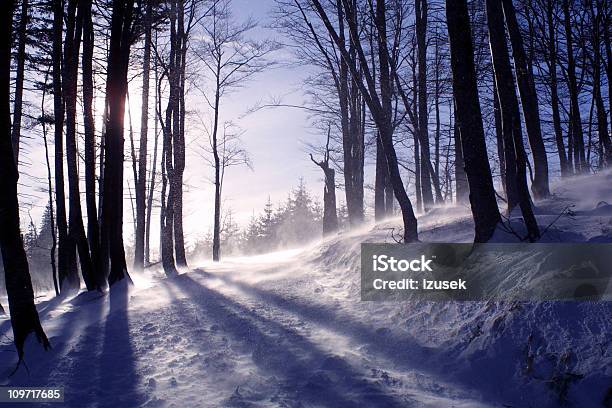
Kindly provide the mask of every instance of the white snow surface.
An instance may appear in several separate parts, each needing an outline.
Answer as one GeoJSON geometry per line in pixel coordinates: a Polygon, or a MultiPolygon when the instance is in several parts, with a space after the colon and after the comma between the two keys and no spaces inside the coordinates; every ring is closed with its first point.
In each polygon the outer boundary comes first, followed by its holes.
{"type": "MultiPolygon", "coordinates": [[[[604,406],[606,395],[612,400],[612,302],[361,302],[360,297],[360,243],[365,242],[393,242],[401,221],[397,219],[329,238],[304,248],[252,257],[227,259],[219,263],[203,262],[173,278],[161,279],[159,273],[133,274],[135,285],[117,284],[108,294],[88,293],[38,302],[39,314],[54,349],[44,353],[32,337],[27,342],[25,366],[9,377],[17,361],[7,316],[0,317],[0,386],[63,386],[67,407],[505,407],[604,406]]],[[[553,198],[537,203],[538,222],[547,230],[543,242],[612,242],[612,189],[612,172],[574,179],[555,186],[553,198]],[[558,217],[568,207],[571,214],[558,217]]],[[[474,234],[468,207],[439,207],[418,218],[421,241],[469,242],[474,234]]],[[[497,242],[516,241],[516,237],[500,229],[493,238],[497,242]]]]}

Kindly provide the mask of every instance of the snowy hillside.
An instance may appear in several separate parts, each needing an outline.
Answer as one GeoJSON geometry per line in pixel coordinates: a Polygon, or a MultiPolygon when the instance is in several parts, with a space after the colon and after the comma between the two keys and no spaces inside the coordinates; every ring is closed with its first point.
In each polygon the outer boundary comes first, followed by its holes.
{"type": "MultiPolygon", "coordinates": [[[[612,303],[577,302],[507,303],[360,302],[359,250],[361,242],[392,242],[400,220],[395,220],[331,238],[306,248],[254,257],[234,258],[215,265],[204,261],[198,267],[171,280],[149,275],[135,277],[136,287],[115,287],[108,296],[89,293],[72,298],[44,301],[39,304],[40,315],[54,349],[46,353],[30,343],[27,348],[26,366],[9,378],[16,361],[7,317],[0,321],[0,385],[65,386],[66,406],[75,407],[280,407],[548,407],[559,406],[594,407],[612,404],[612,303]]],[[[554,198],[537,204],[538,222],[547,230],[544,242],[612,242],[612,193],[612,173],[574,179],[556,187],[554,198]]],[[[422,241],[467,242],[473,237],[468,208],[437,208],[419,219],[422,241]]],[[[495,241],[513,241],[517,237],[499,230],[495,241]]]]}

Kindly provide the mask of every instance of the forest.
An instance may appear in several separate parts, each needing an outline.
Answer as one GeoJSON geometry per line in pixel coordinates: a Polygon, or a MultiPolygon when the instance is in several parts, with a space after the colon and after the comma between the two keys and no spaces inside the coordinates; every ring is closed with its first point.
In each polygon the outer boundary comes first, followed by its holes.
{"type": "MultiPolygon", "coordinates": [[[[114,0],[2,0],[0,15],[0,238],[1,255],[0,312],[0,333],[17,354],[7,373],[22,372],[29,352],[41,360],[53,354],[54,340],[45,327],[49,302],[73,302],[84,296],[99,296],[113,308],[112,292],[133,291],[144,281],[183,286],[191,270],[214,282],[242,264],[240,259],[267,259],[279,268],[302,247],[321,264],[303,264],[300,276],[332,267],[330,275],[353,265],[352,260],[336,266],[345,254],[337,248],[357,240],[405,243],[466,240],[473,242],[550,242],[552,233],[579,241],[612,242],[609,168],[612,164],[612,78],[611,9],[607,0],[114,0]],[[581,220],[592,209],[600,219],[581,220]]],[[[575,379],[570,369],[561,375],[555,371],[554,394],[561,399],[586,398],[585,390],[566,396],[575,379]]],[[[331,406],[363,406],[365,395],[328,396],[331,406]]],[[[214,312],[234,326],[246,325],[239,313],[226,318],[221,303],[214,312]]],[[[371,390],[378,395],[373,406],[405,406],[371,390]]],[[[125,319],[126,331],[114,340],[130,343],[133,319],[125,319]]],[[[146,406],[135,386],[126,406],[146,406]]],[[[599,325],[609,346],[610,313],[599,325]]],[[[244,392],[211,406],[232,405],[244,392]]],[[[260,296],[271,305],[276,303],[283,294],[260,296]]],[[[197,296],[216,299],[212,285],[197,296]]],[[[273,281],[275,274],[262,274],[255,283],[273,281]]],[[[598,399],[612,404],[612,387],[598,399]]],[[[276,401],[307,400],[291,394],[276,401]]],[[[250,279],[266,267],[255,263],[250,279]]]]}

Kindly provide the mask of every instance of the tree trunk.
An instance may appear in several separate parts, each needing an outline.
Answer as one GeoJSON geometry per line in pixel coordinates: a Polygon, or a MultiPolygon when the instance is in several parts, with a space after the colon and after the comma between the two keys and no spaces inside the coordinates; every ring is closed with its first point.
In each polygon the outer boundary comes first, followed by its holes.
{"type": "Polygon", "coordinates": [[[338,228],[338,224],[335,189],[335,170],[329,166],[329,150],[330,130],[328,130],[327,142],[323,160],[318,163],[310,154],[311,161],[321,168],[324,174],[324,192],[323,197],[324,201],[323,222],[323,237],[337,232],[338,228]]]}
{"type": "MultiPolygon", "coordinates": [[[[418,128],[418,123],[413,123],[414,158],[415,162],[415,193],[418,213],[423,211],[423,197],[421,184],[421,163],[420,142],[419,140],[420,136],[418,128]]],[[[406,104],[406,109],[413,109],[413,116],[418,117],[418,105],[416,102],[418,99],[418,84],[416,70],[416,65],[414,65],[412,69],[413,93],[413,101],[412,107],[406,104]]]]}
{"type": "Polygon", "coordinates": [[[87,235],[91,257],[95,287],[102,288],[105,284],[105,278],[101,269],[100,246],[100,233],[98,219],[98,210],[96,202],[96,158],[95,121],[93,111],[94,86],[93,77],[94,31],[92,17],[92,0],[83,0],[81,3],[83,7],[83,44],[82,65],[83,85],[82,83],[83,103],[84,149],[85,191],[87,215],[87,235]]]}
{"type": "MultiPolygon", "coordinates": [[[[601,56],[601,25],[603,17],[600,9],[601,5],[598,1],[598,9],[596,14],[593,10],[593,4],[590,3],[593,28],[592,29],[592,47],[594,52],[592,57],[593,87],[593,97],[595,102],[597,119],[597,127],[599,142],[601,148],[600,157],[600,167],[608,166],[612,166],[612,145],[608,131],[607,115],[601,92],[601,67],[604,62],[601,56]]],[[[604,26],[605,31],[610,28],[604,26]]]]}
{"type": "Polygon", "coordinates": [[[455,158],[455,164],[454,168],[456,188],[456,200],[457,204],[463,204],[468,202],[469,198],[469,187],[465,167],[463,155],[463,150],[459,124],[457,120],[456,105],[453,99],[453,119],[454,117],[453,126],[453,135],[455,158]]]}
{"type": "MultiPolygon", "coordinates": [[[[146,207],[146,219],[144,251],[144,265],[150,265],[150,230],[153,201],[153,197],[155,192],[156,180],[158,145],[159,137],[158,120],[154,120],[155,124],[154,129],[154,145],[152,165],[151,174],[149,184],[149,192],[146,207]]],[[[156,57],[154,66],[155,76],[155,112],[161,112],[161,109],[158,104],[159,96],[158,87],[159,89],[158,80],[158,68],[157,59],[156,57]]],[[[155,43],[157,48],[157,33],[156,35],[155,43]]]]}
{"type": "Polygon", "coordinates": [[[21,11],[17,36],[17,67],[15,83],[13,118],[12,131],[12,139],[13,149],[17,166],[19,162],[20,141],[23,100],[23,89],[25,69],[25,51],[27,36],[27,29],[29,0],[21,0],[21,11]]]}
{"type": "Polygon", "coordinates": [[[527,172],[526,155],[523,144],[518,99],[515,92],[515,83],[507,47],[503,22],[504,17],[500,0],[486,0],[486,7],[491,53],[495,75],[496,87],[501,111],[505,158],[508,211],[509,216],[517,203],[520,207],[527,229],[530,243],[539,239],[540,234],[533,211],[527,183],[527,172]]]}
{"type": "Polygon", "coordinates": [[[532,72],[528,65],[522,38],[512,0],[502,0],[503,10],[511,44],[516,76],[526,129],[534,163],[534,178],[532,186],[532,190],[535,198],[545,198],[550,195],[549,184],[548,163],[546,151],[542,137],[538,101],[532,72]]]}
{"type": "MultiPolygon", "coordinates": [[[[47,128],[45,120],[46,116],[45,104],[46,88],[44,88],[41,103],[42,128],[43,134],[43,140],[45,151],[45,155],[47,171],[47,182],[49,205],[50,228],[51,230],[52,245],[50,249],[50,261],[52,269],[52,278],[56,295],[56,296],[60,296],[60,289],[57,274],[56,256],[57,244],[57,239],[53,201],[52,171],[49,153],[47,132],[47,128]]],[[[45,77],[45,85],[47,84],[48,76],[47,74],[45,77]]]]}
{"type": "Polygon", "coordinates": [[[105,136],[104,186],[103,191],[101,235],[101,245],[104,270],[108,272],[108,281],[111,286],[115,283],[125,278],[130,279],[127,269],[123,241],[123,176],[124,154],[124,124],[125,102],[127,91],[127,77],[132,29],[134,0],[113,0],[110,43],[107,72],[106,105],[108,110],[106,119],[105,136]]]}
{"type": "Polygon", "coordinates": [[[427,45],[426,41],[427,19],[427,0],[415,0],[417,52],[418,74],[418,130],[420,146],[421,160],[421,186],[424,209],[428,210],[434,205],[431,183],[432,174],[428,165],[431,159],[429,142],[428,127],[427,85],[427,45]]]}
{"type": "Polygon", "coordinates": [[[184,0],[177,1],[177,12],[178,10],[176,37],[177,44],[175,57],[176,61],[175,67],[177,71],[175,77],[177,90],[174,111],[173,135],[174,149],[174,207],[173,217],[174,241],[176,261],[177,266],[187,267],[183,227],[183,178],[185,167],[185,136],[184,132],[185,110],[185,78],[186,62],[187,40],[184,25],[184,0]]]}
{"type": "MultiPolygon", "coordinates": [[[[340,56],[338,71],[338,93],[340,113],[340,122],[342,134],[343,156],[343,164],[346,200],[349,223],[351,227],[359,226],[363,221],[364,216],[363,201],[363,181],[364,151],[363,134],[361,130],[361,119],[362,115],[359,91],[354,78],[349,79],[349,72],[348,63],[355,63],[340,56]]],[[[339,32],[339,41],[346,46],[344,15],[341,1],[337,1],[339,32]]],[[[353,41],[348,41],[348,53],[354,56],[355,51],[353,41]]]]}
{"type": "Polygon", "coordinates": [[[64,123],[64,102],[62,88],[62,61],[63,27],[64,13],[62,0],[54,0],[53,35],[53,61],[52,70],[54,102],[54,148],[55,152],[54,163],[55,171],[56,213],[58,232],[58,272],[60,289],[74,290],[79,288],[79,280],[75,257],[70,254],[74,252],[74,246],[69,243],[65,198],[64,175],[63,129],[64,123]]]}
{"type": "Polygon", "coordinates": [[[151,53],[151,25],[152,3],[147,1],[144,19],[145,33],[144,44],[143,67],[143,77],[141,109],[141,119],[140,136],[138,160],[138,176],[135,187],[136,215],[135,240],[134,268],[138,270],[143,270],[145,254],[146,206],[146,186],[148,123],[149,105],[148,107],[149,93],[150,65],[151,53]]]}
{"type": "Polygon", "coordinates": [[[214,112],[214,120],[212,136],[212,146],[214,159],[215,173],[215,179],[214,183],[215,187],[214,206],[213,246],[213,261],[218,262],[220,259],[220,246],[221,212],[221,180],[220,176],[221,168],[221,164],[218,149],[218,138],[219,104],[219,80],[220,73],[217,69],[217,86],[215,95],[214,112]]]}
{"type": "Polygon", "coordinates": [[[495,196],[490,166],[488,160],[474,62],[474,56],[471,31],[467,4],[467,0],[446,0],[446,12],[451,54],[451,66],[453,77],[453,87],[456,104],[457,120],[461,137],[464,160],[470,193],[469,197],[475,225],[475,242],[485,242],[489,240],[501,219],[495,196]]]}
{"type": "Polygon", "coordinates": [[[612,127],[612,46],[610,38],[610,30],[612,25],[611,14],[609,10],[610,5],[609,0],[604,0],[603,4],[599,3],[597,4],[601,4],[601,8],[609,11],[604,14],[603,27],[603,32],[604,42],[606,57],[606,63],[604,64],[606,68],[608,89],[608,99],[609,109],[608,107],[610,123],[612,127]]]}
{"type": "Polygon", "coordinates": [[[377,136],[376,141],[376,162],[375,185],[375,202],[374,215],[376,221],[380,221],[386,218],[385,188],[387,184],[388,169],[384,152],[381,141],[380,136],[377,136]]]}
{"type": "Polygon", "coordinates": [[[33,331],[46,350],[50,345],[40,323],[38,313],[35,306],[33,291],[26,254],[24,249],[20,231],[19,210],[17,191],[18,179],[19,175],[12,146],[10,108],[10,65],[11,57],[10,52],[12,20],[15,5],[13,0],[4,0],[0,6],[0,140],[0,192],[0,248],[2,255],[14,342],[18,352],[19,364],[23,360],[24,352],[24,344],[27,336],[33,331]]]}
{"type": "Polygon", "coordinates": [[[66,153],[69,190],[69,241],[71,256],[74,256],[74,248],[78,249],[79,260],[83,277],[87,290],[93,290],[98,288],[94,279],[93,268],[89,251],[89,247],[84,228],[80,198],[78,163],[76,137],[76,116],[78,65],[78,59],[83,28],[83,10],[80,6],[76,14],[77,0],[70,0],[68,8],[66,37],[64,43],[64,62],[63,93],[65,101],[66,117],[66,153]]]}
{"type": "Polygon", "coordinates": [[[386,12],[386,4],[382,1],[376,2],[376,11],[375,22],[378,34],[379,62],[379,75],[381,108],[378,112],[379,119],[377,125],[380,133],[380,137],[382,145],[386,158],[390,181],[396,198],[401,208],[404,225],[404,231],[403,238],[405,243],[413,242],[418,240],[417,221],[411,204],[403,184],[400,173],[395,149],[393,143],[393,132],[391,112],[392,90],[392,81],[390,77],[390,64],[387,43],[386,12]]]}
{"type": "Polygon", "coordinates": [[[495,72],[493,78],[493,108],[496,139],[498,158],[499,162],[500,174],[502,185],[507,202],[509,195],[506,178],[507,176],[506,171],[505,148],[501,109],[499,103],[498,91],[496,85],[495,72]]]}
{"type": "Polygon", "coordinates": [[[573,143],[573,148],[575,171],[579,173],[588,171],[588,166],[585,159],[584,141],[578,93],[578,88],[576,74],[576,65],[574,56],[570,10],[568,0],[562,0],[562,6],[564,19],[563,22],[565,31],[567,48],[567,66],[568,84],[570,100],[570,132],[573,143]]]}
{"type": "Polygon", "coordinates": [[[563,138],[563,133],[561,123],[559,104],[557,72],[557,45],[556,32],[553,18],[554,14],[553,5],[553,0],[547,0],[546,9],[548,36],[549,78],[550,84],[552,117],[556,143],[559,159],[560,168],[562,177],[568,177],[571,173],[571,166],[568,162],[568,159],[563,138]]]}

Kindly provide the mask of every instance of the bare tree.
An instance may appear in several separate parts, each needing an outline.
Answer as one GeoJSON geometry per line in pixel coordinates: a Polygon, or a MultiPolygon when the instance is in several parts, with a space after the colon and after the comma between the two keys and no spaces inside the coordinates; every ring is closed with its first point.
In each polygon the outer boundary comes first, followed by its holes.
{"type": "Polygon", "coordinates": [[[136,219],[134,265],[135,269],[140,269],[144,268],[145,252],[146,207],[147,148],[148,137],[149,97],[150,65],[151,55],[152,33],[152,21],[153,6],[151,1],[148,1],[145,6],[144,19],[144,45],[142,91],[141,116],[140,138],[138,158],[138,165],[137,178],[135,182],[136,219]]]}
{"type": "Polygon", "coordinates": [[[11,135],[10,100],[10,52],[12,20],[15,5],[13,0],[8,0],[0,3],[0,172],[2,176],[0,180],[0,244],[4,269],[7,293],[15,344],[19,358],[19,364],[23,361],[25,339],[33,331],[45,349],[49,348],[50,344],[42,328],[34,302],[34,297],[27,259],[20,231],[19,207],[17,189],[19,175],[14,154],[11,135]]]}
{"type": "Polygon", "coordinates": [[[241,87],[254,75],[273,65],[266,57],[279,47],[276,43],[269,41],[255,41],[247,40],[245,34],[256,27],[256,23],[250,19],[242,23],[236,23],[230,9],[231,0],[222,0],[215,3],[211,9],[210,20],[203,21],[201,25],[204,37],[195,50],[196,55],[208,72],[213,83],[212,98],[208,97],[207,92],[200,87],[202,94],[212,111],[213,118],[210,132],[211,146],[215,171],[214,183],[215,187],[214,206],[213,249],[213,261],[220,261],[221,198],[222,176],[224,166],[222,152],[222,143],[224,137],[220,129],[220,120],[223,97],[233,90],[241,87]]]}
{"type": "Polygon", "coordinates": [[[525,124],[531,149],[534,159],[534,179],[532,187],[533,194],[537,198],[545,198],[550,195],[549,186],[548,161],[541,131],[539,107],[532,71],[528,65],[527,58],[523,44],[523,41],[512,0],[502,0],[503,11],[512,49],[514,64],[525,124]]]}
{"type": "Polygon", "coordinates": [[[451,64],[453,75],[453,87],[456,105],[456,120],[458,124],[466,173],[468,181],[470,193],[469,197],[475,226],[475,242],[485,242],[489,240],[501,218],[497,204],[493,184],[490,166],[488,160],[476,76],[470,19],[466,0],[446,0],[446,13],[451,52],[451,64]]]}
{"type": "Polygon", "coordinates": [[[355,54],[351,55],[342,42],[325,9],[319,0],[311,0],[312,6],[321,20],[344,58],[354,63],[349,64],[351,75],[355,78],[359,78],[357,83],[374,119],[387,162],[391,183],[395,197],[400,206],[402,214],[404,227],[403,238],[405,242],[412,242],[418,240],[417,222],[410,199],[407,194],[400,174],[396,152],[393,141],[393,130],[391,114],[392,82],[391,58],[388,47],[386,9],[383,1],[377,1],[376,10],[371,12],[375,15],[374,23],[377,35],[378,61],[378,87],[376,83],[376,78],[369,64],[356,23],[355,3],[345,0],[340,1],[344,9],[351,40],[355,45],[355,54]]]}
{"type": "Polygon", "coordinates": [[[506,42],[504,26],[504,17],[501,3],[497,0],[486,0],[487,19],[490,39],[490,45],[495,75],[495,89],[497,93],[501,112],[504,153],[505,174],[508,209],[509,214],[518,203],[527,227],[529,240],[533,242],[540,238],[540,234],[531,204],[531,200],[527,183],[527,157],[524,149],[518,100],[515,90],[515,83],[506,42]]]}
{"type": "Polygon", "coordinates": [[[17,69],[15,81],[14,106],[13,112],[12,135],[13,151],[14,149],[17,165],[19,164],[19,158],[22,114],[23,106],[23,93],[26,55],[25,50],[27,38],[27,26],[29,11],[29,0],[21,0],[21,7],[17,37],[17,53],[16,55],[17,69]]]}
{"type": "Polygon", "coordinates": [[[321,168],[324,174],[324,193],[323,197],[324,201],[323,218],[323,236],[337,232],[338,228],[338,221],[336,204],[335,183],[335,172],[334,168],[330,167],[330,145],[331,125],[328,128],[326,143],[323,153],[323,159],[320,161],[316,161],[311,152],[310,157],[311,161],[316,165],[321,168]]]}
{"type": "Polygon", "coordinates": [[[127,92],[127,74],[134,18],[134,0],[113,0],[112,7],[111,34],[108,60],[106,90],[105,142],[104,181],[102,206],[101,243],[101,251],[103,271],[108,271],[108,281],[110,286],[125,278],[129,278],[125,257],[125,252],[123,242],[123,195],[124,129],[125,100],[127,92]]]}

